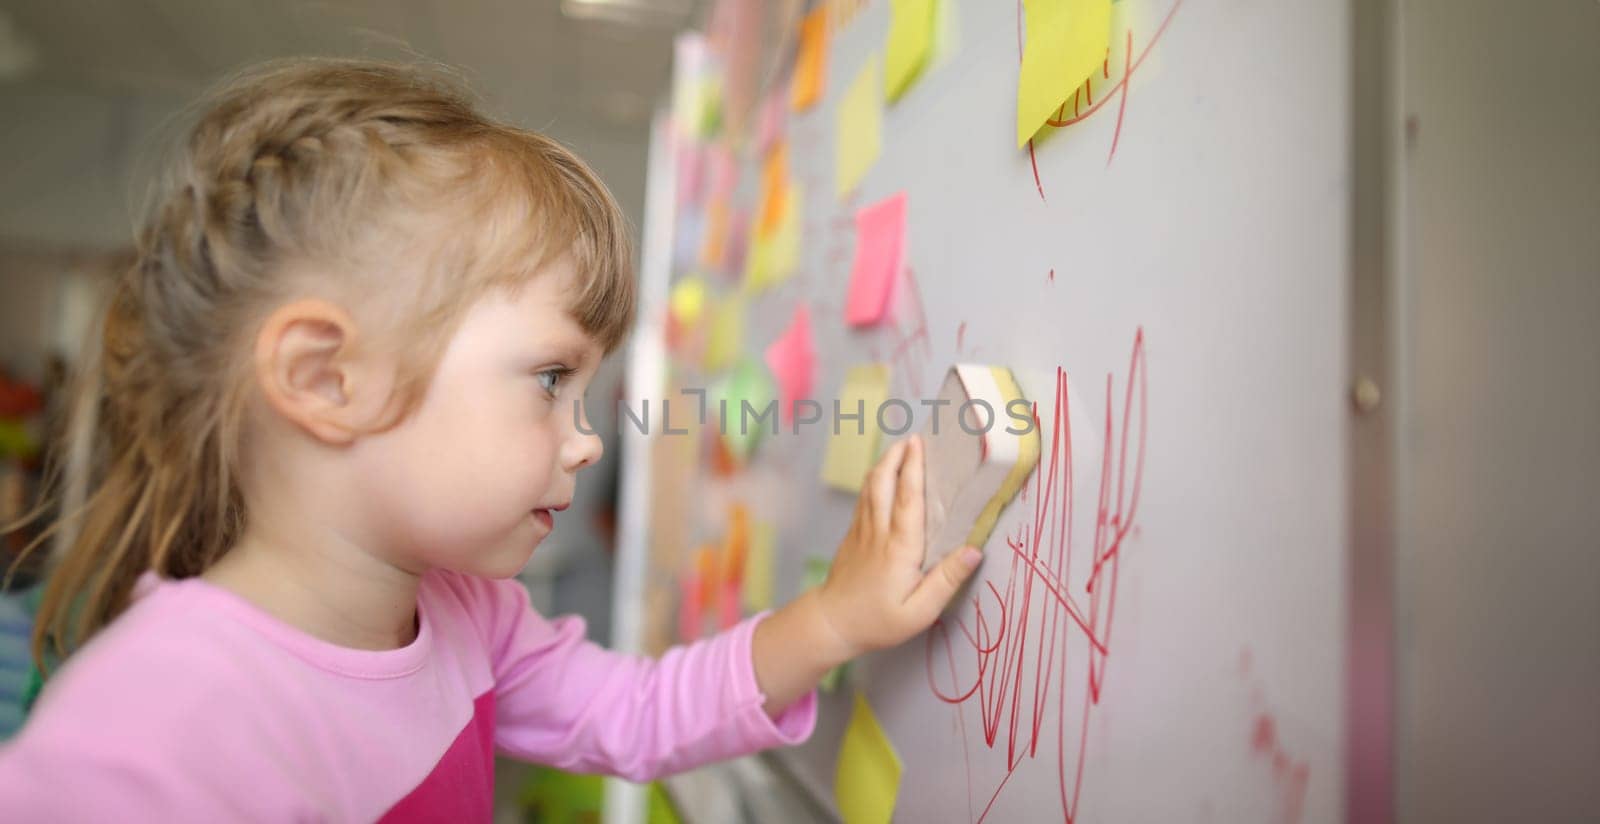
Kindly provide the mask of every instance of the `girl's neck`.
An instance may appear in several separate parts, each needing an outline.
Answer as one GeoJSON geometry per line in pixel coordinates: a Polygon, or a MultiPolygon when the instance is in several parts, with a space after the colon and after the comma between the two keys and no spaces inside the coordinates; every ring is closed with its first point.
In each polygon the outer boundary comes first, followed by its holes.
{"type": "Polygon", "coordinates": [[[354,547],[316,541],[282,540],[262,530],[247,530],[241,540],[200,577],[234,593],[274,617],[314,637],[340,646],[370,650],[395,649],[412,643],[417,633],[416,601],[420,575],[383,562],[354,547]]]}

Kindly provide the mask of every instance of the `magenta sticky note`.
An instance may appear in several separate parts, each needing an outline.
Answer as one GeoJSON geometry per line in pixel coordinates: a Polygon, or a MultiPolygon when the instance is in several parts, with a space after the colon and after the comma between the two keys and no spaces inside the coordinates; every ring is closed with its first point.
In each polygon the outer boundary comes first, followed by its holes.
{"type": "Polygon", "coordinates": [[[894,288],[904,261],[905,227],[907,200],[905,193],[901,192],[876,203],[863,207],[856,214],[857,239],[845,313],[847,322],[857,327],[880,323],[886,315],[893,299],[894,288]]]}
{"type": "Polygon", "coordinates": [[[776,381],[778,388],[780,416],[785,426],[793,420],[794,402],[799,399],[808,399],[812,390],[816,365],[816,356],[811,334],[808,307],[803,303],[797,306],[787,330],[765,350],[765,360],[776,381]]]}

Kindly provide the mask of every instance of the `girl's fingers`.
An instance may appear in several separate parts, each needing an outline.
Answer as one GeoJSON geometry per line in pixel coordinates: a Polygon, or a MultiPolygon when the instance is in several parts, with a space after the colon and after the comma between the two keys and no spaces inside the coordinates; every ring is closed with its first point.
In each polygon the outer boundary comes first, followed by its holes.
{"type": "Polygon", "coordinates": [[[899,474],[894,511],[891,518],[891,528],[895,536],[915,547],[919,562],[923,553],[925,466],[922,439],[914,434],[906,443],[905,455],[899,474]]]}
{"type": "Polygon", "coordinates": [[[869,509],[873,525],[879,534],[886,534],[889,529],[896,484],[906,449],[906,441],[898,441],[889,448],[869,473],[865,492],[869,497],[869,509]]]}
{"type": "Polygon", "coordinates": [[[953,598],[960,587],[972,574],[982,559],[982,553],[974,547],[962,547],[945,555],[933,569],[929,570],[907,599],[906,604],[917,631],[924,629],[935,621],[953,598]]]}

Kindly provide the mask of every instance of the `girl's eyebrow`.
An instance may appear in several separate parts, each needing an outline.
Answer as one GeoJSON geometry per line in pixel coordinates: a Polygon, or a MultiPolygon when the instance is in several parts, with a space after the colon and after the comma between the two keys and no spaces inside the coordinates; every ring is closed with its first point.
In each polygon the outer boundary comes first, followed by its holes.
{"type": "Polygon", "coordinates": [[[591,353],[595,347],[587,335],[581,335],[575,340],[571,335],[561,335],[557,339],[536,344],[537,359],[544,360],[554,359],[561,362],[564,366],[574,369],[583,369],[591,365],[591,353]]]}

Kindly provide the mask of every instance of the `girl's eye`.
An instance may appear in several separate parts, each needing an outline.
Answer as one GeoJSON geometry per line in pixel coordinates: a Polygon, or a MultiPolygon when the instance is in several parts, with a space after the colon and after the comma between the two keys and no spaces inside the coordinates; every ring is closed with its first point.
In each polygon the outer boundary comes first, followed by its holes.
{"type": "Polygon", "coordinates": [[[571,375],[572,370],[567,368],[554,368],[539,372],[536,376],[547,394],[554,396],[561,381],[571,375]]]}

